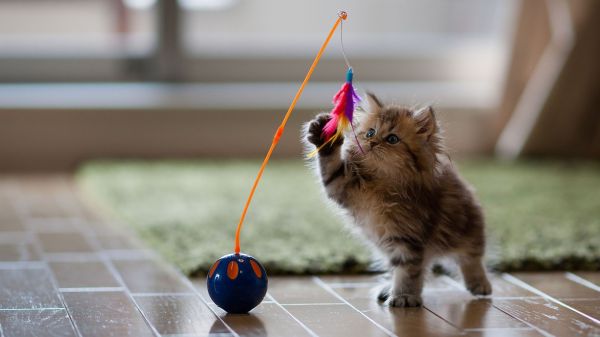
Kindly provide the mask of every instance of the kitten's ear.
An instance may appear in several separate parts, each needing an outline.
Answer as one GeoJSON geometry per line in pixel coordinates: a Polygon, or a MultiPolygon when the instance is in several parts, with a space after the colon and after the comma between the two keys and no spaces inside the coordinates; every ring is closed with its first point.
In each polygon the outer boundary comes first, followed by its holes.
{"type": "Polygon", "coordinates": [[[369,106],[367,111],[371,113],[375,113],[380,111],[383,107],[383,105],[381,101],[371,92],[367,92],[367,101],[369,106]]]}
{"type": "Polygon", "coordinates": [[[417,134],[423,136],[427,140],[429,140],[431,136],[437,132],[438,127],[436,118],[435,113],[432,107],[428,106],[417,113],[415,117],[417,129],[417,134]]]}

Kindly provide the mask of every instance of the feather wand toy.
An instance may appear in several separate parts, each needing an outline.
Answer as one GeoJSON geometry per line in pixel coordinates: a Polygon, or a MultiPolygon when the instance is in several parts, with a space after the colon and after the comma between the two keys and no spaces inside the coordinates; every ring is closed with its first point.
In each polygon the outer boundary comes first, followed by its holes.
{"type": "MultiPolygon", "coordinates": [[[[214,303],[229,313],[247,313],[260,303],[266,294],[268,281],[265,269],[254,257],[241,253],[240,242],[240,235],[244,220],[258,184],[273,152],[277,145],[284,131],[287,122],[306,85],[310,79],[326,48],[338,26],[347,18],[347,13],[343,11],[338,13],[338,17],[319,50],[298,90],[295,95],[286,113],[282,122],[275,133],[272,142],[259,170],[245,204],[236,229],[234,253],[223,256],[214,263],[209,271],[207,279],[207,286],[209,294],[214,303]]],[[[339,137],[340,133],[351,123],[354,104],[360,99],[352,87],[352,70],[349,68],[346,84],[334,98],[336,105],[332,113],[332,119],[337,121],[329,127],[330,138],[339,137]]]]}
{"type": "Polygon", "coordinates": [[[325,143],[309,154],[309,157],[316,155],[324,146],[329,145],[341,137],[346,129],[350,126],[359,149],[364,155],[364,152],[359,142],[354,129],[353,121],[353,117],[356,104],[361,101],[352,84],[353,78],[353,72],[352,67],[349,67],[346,76],[346,81],[341,88],[336,94],[333,99],[334,106],[330,113],[330,119],[323,128],[322,136],[325,140],[325,143]]]}

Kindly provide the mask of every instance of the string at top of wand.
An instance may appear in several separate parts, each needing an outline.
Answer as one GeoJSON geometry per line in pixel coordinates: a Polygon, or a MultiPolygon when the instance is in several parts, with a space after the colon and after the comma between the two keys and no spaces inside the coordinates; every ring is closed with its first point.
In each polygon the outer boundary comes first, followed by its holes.
{"type": "Polygon", "coordinates": [[[347,19],[347,12],[343,11],[339,11],[337,19],[328,34],[324,42],[320,48],[301,85],[291,103],[286,113],[282,122],[276,132],[270,147],[264,159],[254,182],[247,200],[244,206],[236,231],[234,253],[239,254],[241,250],[240,245],[240,236],[243,223],[257,186],[268,163],[271,156],[283,133],[285,127],[290,116],[306,85],[310,79],[326,48],[337,28],[341,23],[342,21],[347,19]]]}

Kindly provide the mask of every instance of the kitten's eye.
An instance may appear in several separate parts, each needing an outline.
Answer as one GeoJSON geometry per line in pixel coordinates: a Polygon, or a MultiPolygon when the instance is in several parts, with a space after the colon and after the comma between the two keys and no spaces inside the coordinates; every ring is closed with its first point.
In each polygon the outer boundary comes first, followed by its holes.
{"type": "Polygon", "coordinates": [[[390,144],[395,144],[399,142],[400,140],[398,136],[394,134],[392,134],[386,137],[386,141],[390,144]]]}
{"type": "Polygon", "coordinates": [[[370,138],[374,136],[376,132],[373,128],[371,128],[367,131],[366,136],[366,138],[370,138]]]}

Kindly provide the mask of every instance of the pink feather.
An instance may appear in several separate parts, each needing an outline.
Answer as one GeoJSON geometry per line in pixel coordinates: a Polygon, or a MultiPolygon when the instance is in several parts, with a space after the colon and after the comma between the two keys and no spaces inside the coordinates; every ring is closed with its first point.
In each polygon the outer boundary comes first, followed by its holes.
{"type": "Polygon", "coordinates": [[[333,100],[334,107],[332,109],[330,113],[331,118],[325,126],[324,126],[322,134],[326,141],[329,141],[338,131],[342,132],[341,128],[348,126],[348,124],[352,125],[355,106],[361,99],[356,93],[352,84],[352,76],[353,78],[352,68],[349,68],[347,74],[347,79],[338,92],[334,95],[333,100]]]}

